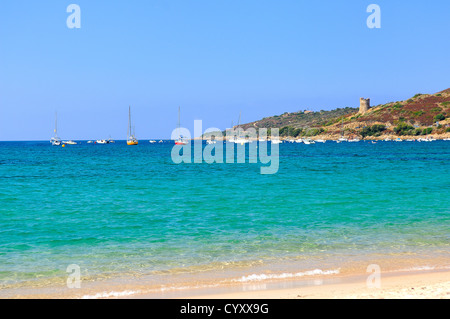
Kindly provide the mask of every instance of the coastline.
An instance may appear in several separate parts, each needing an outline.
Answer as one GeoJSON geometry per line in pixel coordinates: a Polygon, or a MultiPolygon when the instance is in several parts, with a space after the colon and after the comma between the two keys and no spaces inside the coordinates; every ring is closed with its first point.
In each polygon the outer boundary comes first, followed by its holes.
{"type": "Polygon", "coordinates": [[[431,271],[407,273],[403,272],[381,275],[381,288],[368,288],[366,282],[368,276],[351,276],[343,279],[339,282],[326,282],[315,285],[306,285],[293,288],[276,288],[264,290],[245,291],[225,293],[215,293],[212,291],[208,294],[202,294],[193,296],[187,298],[196,299],[450,299],[450,270],[443,271],[431,271]]]}
{"type": "Polygon", "coordinates": [[[369,299],[406,298],[435,299],[450,298],[450,267],[444,259],[417,259],[412,263],[410,259],[406,262],[400,258],[373,259],[376,266],[380,265],[379,288],[368,288],[368,279],[373,273],[369,271],[367,262],[345,262],[339,265],[329,265],[318,268],[302,268],[297,272],[292,268],[293,264],[285,268],[280,263],[271,270],[256,267],[236,272],[238,280],[224,280],[220,276],[209,277],[209,280],[197,285],[168,285],[162,289],[147,291],[143,288],[140,293],[129,286],[126,290],[120,289],[115,293],[108,293],[100,297],[107,299],[369,299]]]}
{"type": "MultiPolygon", "coordinates": [[[[390,134],[384,134],[377,136],[370,136],[366,138],[362,138],[359,136],[361,143],[363,141],[371,142],[369,141],[383,141],[387,139],[394,141],[395,139],[399,139],[403,141],[413,140],[414,142],[418,142],[418,139],[425,136],[406,135],[390,134]]],[[[319,134],[315,136],[294,137],[286,136],[281,136],[278,138],[282,141],[287,142],[291,140],[296,140],[301,138],[311,140],[321,140],[334,142],[338,140],[343,136],[337,133],[327,133],[325,134],[319,134]]],[[[450,138],[450,132],[440,134],[432,133],[425,137],[431,138],[437,141],[443,141],[450,138]]],[[[215,137],[215,140],[220,141],[227,141],[228,137],[225,135],[215,137]]],[[[201,140],[205,141],[209,139],[208,137],[197,137],[192,139],[192,141],[201,140]]],[[[258,138],[248,138],[249,141],[258,141],[258,138]]],[[[344,138],[350,138],[347,134],[344,138]]]]}
{"type": "Polygon", "coordinates": [[[91,281],[82,281],[80,289],[69,289],[62,280],[58,285],[32,287],[26,286],[10,290],[0,290],[0,299],[146,299],[393,299],[397,298],[442,299],[450,299],[450,266],[445,259],[430,259],[405,263],[397,258],[387,261],[373,259],[374,265],[379,267],[379,286],[374,285],[372,268],[369,272],[368,263],[345,263],[332,268],[303,268],[295,270],[290,266],[283,269],[283,264],[279,264],[274,267],[246,267],[242,269],[188,273],[166,273],[158,277],[130,276],[91,281]]]}

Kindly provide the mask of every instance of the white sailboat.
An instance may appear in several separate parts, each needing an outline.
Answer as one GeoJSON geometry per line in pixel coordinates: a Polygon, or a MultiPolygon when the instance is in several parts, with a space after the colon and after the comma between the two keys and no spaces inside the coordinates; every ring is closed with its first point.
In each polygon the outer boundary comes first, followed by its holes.
{"type": "Polygon", "coordinates": [[[57,132],[57,112],[55,112],[55,122],[54,137],[51,138],[50,143],[54,146],[60,146],[61,144],[61,139],[58,137],[57,132]]]}
{"type": "Polygon", "coordinates": [[[241,131],[242,133],[242,128],[240,127],[241,115],[241,111],[240,113],[238,123],[238,127],[237,129],[238,133],[238,137],[234,139],[234,143],[243,145],[244,144],[251,142],[243,136],[242,137],[241,131]]]}
{"type": "Polygon", "coordinates": [[[269,141],[273,144],[281,144],[284,142],[282,140],[278,139],[272,139],[269,141]]]}
{"type": "Polygon", "coordinates": [[[343,142],[347,142],[349,140],[345,138],[344,137],[344,125],[343,120],[344,120],[342,117],[341,133],[341,137],[336,141],[339,143],[343,142]]]}
{"type": "Polygon", "coordinates": [[[237,137],[233,134],[228,133],[228,132],[232,132],[234,128],[234,124],[232,120],[231,122],[231,127],[228,131],[227,129],[227,133],[226,141],[227,142],[231,143],[235,143],[236,138],[237,137]]]}
{"type": "Polygon", "coordinates": [[[179,107],[178,111],[178,115],[177,132],[178,137],[177,140],[175,142],[176,145],[187,145],[188,143],[185,138],[181,135],[180,131],[181,127],[180,122],[180,107],[179,107]]]}

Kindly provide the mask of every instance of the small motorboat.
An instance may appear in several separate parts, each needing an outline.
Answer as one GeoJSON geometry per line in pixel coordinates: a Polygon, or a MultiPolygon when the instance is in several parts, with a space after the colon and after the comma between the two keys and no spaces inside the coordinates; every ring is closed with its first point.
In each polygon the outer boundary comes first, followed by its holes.
{"type": "Polygon", "coordinates": [[[282,140],[278,139],[273,139],[275,140],[271,140],[269,141],[273,144],[281,144],[284,142],[282,140]]]}

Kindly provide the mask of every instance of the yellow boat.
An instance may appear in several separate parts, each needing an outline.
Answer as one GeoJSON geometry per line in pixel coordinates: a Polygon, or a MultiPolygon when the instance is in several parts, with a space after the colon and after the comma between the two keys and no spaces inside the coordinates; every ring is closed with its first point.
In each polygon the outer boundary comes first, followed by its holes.
{"type": "Polygon", "coordinates": [[[127,140],[127,145],[138,145],[138,141],[136,140],[127,140]]]}
{"type": "Polygon", "coordinates": [[[131,117],[131,107],[129,107],[129,125],[128,130],[127,145],[138,145],[138,141],[135,136],[135,133],[132,134],[131,117]]]}

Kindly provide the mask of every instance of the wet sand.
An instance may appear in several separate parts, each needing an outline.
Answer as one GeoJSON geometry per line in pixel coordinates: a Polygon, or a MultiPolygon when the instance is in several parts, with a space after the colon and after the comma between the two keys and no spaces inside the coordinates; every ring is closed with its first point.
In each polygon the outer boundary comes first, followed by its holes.
{"type": "Polygon", "coordinates": [[[408,299],[412,298],[417,299],[450,299],[450,271],[435,271],[431,272],[401,273],[381,275],[380,282],[380,288],[373,287],[368,289],[367,282],[367,276],[362,276],[345,278],[337,283],[326,283],[315,285],[307,285],[293,288],[244,291],[216,294],[212,291],[208,294],[203,294],[192,296],[193,299],[304,299],[408,299]]]}

